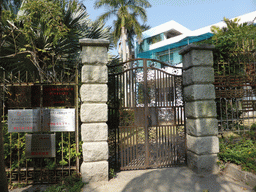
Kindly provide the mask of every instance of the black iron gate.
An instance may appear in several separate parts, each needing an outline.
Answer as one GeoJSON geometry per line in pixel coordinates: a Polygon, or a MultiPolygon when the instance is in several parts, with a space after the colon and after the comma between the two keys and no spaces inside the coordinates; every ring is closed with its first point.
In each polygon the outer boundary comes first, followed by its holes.
{"type": "Polygon", "coordinates": [[[108,123],[109,127],[109,135],[110,157],[109,156],[110,167],[116,167],[122,170],[141,169],[147,168],[166,167],[185,163],[186,156],[185,143],[185,130],[184,117],[182,77],[182,68],[173,67],[160,61],[149,59],[136,59],[120,64],[110,64],[109,66],[109,119],[108,123]]]}

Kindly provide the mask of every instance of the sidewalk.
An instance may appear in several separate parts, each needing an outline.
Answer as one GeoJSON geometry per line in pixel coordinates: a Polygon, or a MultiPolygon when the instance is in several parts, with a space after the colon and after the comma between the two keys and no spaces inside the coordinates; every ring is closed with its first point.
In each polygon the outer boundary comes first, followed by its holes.
{"type": "Polygon", "coordinates": [[[236,181],[226,176],[220,174],[216,175],[211,175],[206,177],[200,176],[194,173],[186,167],[177,167],[173,168],[152,169],[146,170],[124,171],[117,173],[117,177],[108,181],[110,182],[92,183],[85,186],[82,191],[85,192],[204,192],[235,192],[254,191],[249,187],[242,183],[236,181]]]}

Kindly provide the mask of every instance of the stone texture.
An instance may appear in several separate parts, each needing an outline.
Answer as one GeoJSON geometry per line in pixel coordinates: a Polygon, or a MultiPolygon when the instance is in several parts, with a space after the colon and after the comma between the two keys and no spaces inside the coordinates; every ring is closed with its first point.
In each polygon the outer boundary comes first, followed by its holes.
{"type": "Polygon", "coordinates": [[[217,136],[210,136],[202,137],[198,137],[187,135],[187,150],[188,150],[196,154],[201,155],[210,154],[214,154],[219,152],[219,140],[217,136]]]}
{"type": "Polygon", "coordinates": [[[83,151],[83,163],[81,167],[82,178],[83,182],[89,182],[108,181],[108,145],[107,141],[108,137],[108,129],[106,123],[108,116],[107,98],[108,90],[107,86],[108,78],[108,71],[106,65],[108,61],[108,53],[107,55],[108,47],[110,42],[107,40],[97,39],[82,39],[78,41],[82,47],[81,56],[83,65],[81,76],[83,84],[80,89],[81,101],[84,103],[81,105],[80,116],[82,124],[81,128],[81,132],[83,143],[82,147],[83,151]]]}
{"type": "Polygon", "coordinates": [[[193,119],[189,119],[189,117],[186,121],[186,124],[187,134],[197,136],[215,136],[218,134],[218,130],[217,125],[218,127],[218,122],[216,118],[207,118],[193,119]]]}
{"type": "Polygon", "coordinates": [[[213,117],[212,118],[217,116],[216,113],[216,105],[214,100],[207,100],[205,101],[201,101],[187,102],[185,105],[185,116],[188,118],[209,118],[213,117]]]}
{"type": "Polygon", "coordinates": [[[93,46],[83,46],[82,49],[81,57],[82,59],[82,64],[100,64],[104,65],[107,64],[108,60],[108,58],[107,51],[108,53],[107,47],[101,46],[103,47],[93,46]]]}
{"type": "Polygon", "coordinates": [[[194,66],[213,66],[213,54],[211,50],[191,50],[191,51],[183,56],[183,66],[185,70],[194,66]]]}
{"type": "Polygon", "coordinates": [[[183,74],[183,85],[185,86],[193,84],[206,84],[213,83],[214,81],[214,69],[211,67],[194,67],[184,71],[183,74]]]}
{"type": "Polygon", "coordinates": [[[188,167],[198,174],[202,175],[215,174],[219,172],[219,166],[217,165],[217,161],[218,159],[217,154],[203,155],[198,155],[189,151],[187,151],[187,161],[188,167]]]}
{"type": "Polygon", "coordinates": [[[227,164],[226,168],[225,169],[225,174],[234,179],[237,180],[241,181],[247,184],[251,187],[252,187],[252,188],[256,186],[256,175],[255,175],[252,173],[244,171],[241,170],[241,167],[238,166],[234,164],[227,164]]]}
{"type": "Polygon", "coordinates": [[[106,161],[100,161],[98,162],[83,162],[81,166],[81,170],[82,180],[84,183],[94,182],[103,181],[108,181],[108,162],[106,161]]]}
{"type": "Polygon", "coordinates": [[[82,83],[107,83],[108,81],[108,76],[107,67],[106,65],[102,66],[98,65],[84,65],[82,68],[82,73],[81,75],[82,83]]]}
{"type": "Polygon", "coordinates": [[[80,39],[79,42],[81,46],[94,46],[107,47],[109,46],[110,42],[109,40],[101,39],[97,39],[83,38],[85,39],[80,39]]]}
{"type": "Polygon", "coordinates": [[[183,67],[185,70],[194,66],[213,66],[213,55],[212,51],[215,47],[216,46],[206,44],[202,45],[200,45],[190,44],[182,49],[179,53],[180,54],[183,56],[183,67]]]}
{"type": "Polygon", "coordinates": [[[80,89],[80,93],[82,102],[104,102],[106,103],[108,98],[107,97],[108,93],[108,89],[107,84],[83,84],[80,89]]]}
{"type": "Polygon", "coordinates": [[[81,105],[81,113],[80,111],[81,118],[81,122],[106,122],[108,117],[107,118],[108,109],[107,104],[88,104],[86,103],[81,105]]]}
{"type": "Polygon", "coordinates": [[[83,123],[81,126],[81,137],[83,142],[100,141],[107,141],[108,137],[108,127],[106,123],[83,123]]]}
{"type": "Polygon", "coordinates": [[[184,100],[187,101],[205,100],[211,100],[215,99],[215,89],[214,85],[210,84],[201,84],[199,85],[191,85],[184,88],[184,100]]]}
{"type": "Polygon", "coordinates": [[[83,150],[83,161],[86,162],[90,162],[106,160],[108,159],[108,144],[105,140],[105,142],[84,142],[82,146],[83,150]]]}

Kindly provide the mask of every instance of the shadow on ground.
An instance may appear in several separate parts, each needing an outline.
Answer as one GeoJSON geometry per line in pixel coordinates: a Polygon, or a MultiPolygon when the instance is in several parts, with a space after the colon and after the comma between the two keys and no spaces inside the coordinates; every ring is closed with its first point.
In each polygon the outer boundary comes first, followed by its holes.
{"type": "Polygon", "coordinates": [[[232,192],[251,191],[248,187],[241,183],[235,181],[227,177],[225,177],[219,174],[218,175],[200,176],[194,173],[186,167],[179,167],[177,168],[168,168],[149,170],[125,171],[118,173],[117,178],[111,180],[105,184],[101,183],[100,185],[89,185],[82,191],[107,192],[170,192],[184,192],[188,191],[192,192],[208,190],[210,192],[232,192]]]}

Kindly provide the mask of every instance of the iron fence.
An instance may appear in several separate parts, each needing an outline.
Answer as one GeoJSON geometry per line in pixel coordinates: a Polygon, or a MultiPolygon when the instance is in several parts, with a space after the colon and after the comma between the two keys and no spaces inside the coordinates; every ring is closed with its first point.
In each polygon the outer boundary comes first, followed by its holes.
{"type": "MultiPolygon", "coordinates": [[[[79,173],[79,169],[81,162],[81,145],[79,137],[78,100],[78,82],[79,78],[78,74],[78,70],[75,68],[67,72],[63,71],[51,78],[43,79],[37,73],[29,72],[24,72],[8,73],[3,70],[0,71],[1,75],[0,83],[1,87],[0,91],[2,108],[2,123],[1,123],[4,139],[4,150],[6,170],[8,179],[10,185],[15,184],[32,184],[53,183],[57,183],[66,176],[71,175],[74,171],[79,173]],[[54,132],[41,130],[38,132],[8,132],[8,111],[13,110],[17,110],[40,109],[41,112],[44,109],[64,109],[75,108],[75,132],[67,132],[63,131],[59,132],[54,132]],[[56,147],[56,157],[39,157],[31,158],[26,156],[26,138],[30,135],[34,135],[36,134],[50,134],[55,136],[56,143],[52,144],[56,147]],[[65,101],[51,103],[52,95],[53,93],[47,95],[47,97],[43,97],[44,93],[50,87],[54,87],[51,89],[62,90],[62,96],[59,96],[65,101]],[[63,90],[71,90],[75,94],[71,97],[67,97],[67,91],[64,92],[63,90]]],[[[26,127],[20,127],[20,129],[26,129],[26,127]]]]}
{"type": "Polygon", "coordinates": [[[238,133],[248,131],[255,129],[256,125],[256,76],[255,72],[256,66],[256,53],[252,52],[234,52],[229,54],[229,56],[226,61],[215,63],[214,67],[215,71],[215,82],[214,82],[216,93],[217,117],[218,121],[218,125],[219,133],[230,131],[236,132],[238,133]]]}

